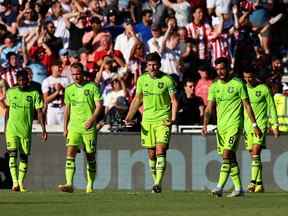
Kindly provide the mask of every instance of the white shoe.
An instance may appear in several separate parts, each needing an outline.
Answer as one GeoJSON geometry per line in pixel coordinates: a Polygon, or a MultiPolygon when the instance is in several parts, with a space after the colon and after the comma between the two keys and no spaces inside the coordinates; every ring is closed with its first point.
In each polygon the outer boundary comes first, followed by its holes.
{"type": "Polygon", "coordinates": [[[283,16],[283,14],[281,13],[271,18],[270,19],[268,22],[272,25],[279,21],[283,16]]]}
{"type": "Polygon", "coordinates": [[[243,190],[234,190],[229,194],[226,196],[230,198],[233,197],[239,197],[244,196],[244,194],[243,190]]]}
{"type": "Polygon", "coordinates": [[[212,195],[218,197],[222,197],[223,195],[223,189],[221,188],[216,188],[212,190],[211,193],[212,195]]]}

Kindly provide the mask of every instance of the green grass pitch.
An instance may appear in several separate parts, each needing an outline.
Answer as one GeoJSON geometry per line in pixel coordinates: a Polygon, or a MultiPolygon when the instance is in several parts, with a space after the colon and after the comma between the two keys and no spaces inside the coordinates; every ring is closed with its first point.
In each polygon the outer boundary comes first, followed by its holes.
{"type": "Polygon", "coordinates": [[[66,194],[54,191],[40,192],[39,191],[23,193],[14,193],[6,191],[0,191],[0,216],[7,216],[71,216],[97,216],[123,216],[187,216],[187,215],[200,216],[226,215],[233,216],[246,216],[250,215],[255,216],[274,216],[278,215],[285,216],[288,212],[288,194],[284,192],[280,193],[246,194],[246,197],[230,198],[217,198],[209,196],[208,192],[177,192],[165,191],[161,194],[152,194],[148,192],[110,191],[97,191],[91,194],[87,194],[81,191],[77,191],[71,194],[66,194]]]}

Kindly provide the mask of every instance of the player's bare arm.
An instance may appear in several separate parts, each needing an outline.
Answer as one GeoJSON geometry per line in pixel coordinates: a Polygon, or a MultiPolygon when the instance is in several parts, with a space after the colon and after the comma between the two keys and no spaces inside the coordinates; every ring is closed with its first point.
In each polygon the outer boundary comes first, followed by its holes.
{"type": "Polygon", "coordinates": [[[44,115],[45,115],[42,109],[42,108],[38,109],[37,108],[37,112],[38,120],[41,126],[42,130],[42,140],[46,141],[48,136],[47,134],[46,127],[44,121],[44,115]]]}
{"type": "Polygon", "coordinates": [[[90,129],[94,124],[96,124],[97,119],[101,112],[103,108],[103,106],[102,101],[96,101],[95,104],[96,107],[95,110],[90,119],[88,119],[85,123],[85,127],[86,129],[90,129]]]}
{"type": "Polygon", "coordinates": [[[125,119],[125,122],[129,123],[130,122],[131,122],[135,114],[141,105],[143,100],[143,94],[139,94],[141,95],[135,95],[135,96],[132,101],[130,106],[129,111],[125,119]]]}
{"type": "Polygon", "coordinates": [[[245,100],[242,100],[243,105],[245,110],[246,110],[247,113],[249,118],[251,121],[253,125],[255,136],[260,138],[262,135],[262,133],[256,122],[256,119],[253,111],[249,101],[248,99],[243,99],[245,100]]]}
{"type": "Polygon", "coordinates": [[[216,103],[212,101],[208,101],[208,103],[204,113],[203,127],[201,133],[204,137],[205,136],[208,134],[207,127],[208,124],[211,116],[211,114],[213,110],[215,104],[216,103]]]}
{"type": "Polygon", "coordinates": [[[64,131],[63,133],[64,137],[67,137],[68,129],[68,124],[70,117],[70,105],[65,105],[64,108],[64,131]]]}

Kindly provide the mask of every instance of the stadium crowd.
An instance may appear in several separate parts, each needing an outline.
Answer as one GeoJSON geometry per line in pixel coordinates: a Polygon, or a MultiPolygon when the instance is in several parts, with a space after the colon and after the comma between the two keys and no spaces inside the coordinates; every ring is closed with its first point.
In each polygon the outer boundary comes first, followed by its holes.
{"type": "MultiPolygon", "coordinates": [[[[276,104],[279,108],[279,124],[285,124],[288,107],[283,107],[288,95],[288,86],[285,82],[285,72],[288,73],[286,62],[288,57],[288,36],[287,23],[288,1],[281,0],[157,0],[27,0],[0,0],[0,101],[5,100],[5,91],[16,85],[16,72],[23,69],[28,73],[31,84],[42,93],[46,104],[47,125],[63,124],[64,102],[65,87],[72,83],[70,64],[80,62],[86,70],[85,78],[100,86],[105,108],[103,115],[103,124],[109,125],[111,130],[120,130],[135,92],[135,85],[139,76],[145,72],[146,63],[145,58],[148,53],[157,52],[161,55],[161,71],[172,76],[177,85],[179,106],[177,117],[177,124],[202,124],[204,109],[207,104],[208,89],[215,75],[214,68],[214,61],[220,57],[228,58],[235,74],[241,77],[244,70],[253,68],[258,78],[269,85],[275,95],[276,104]]],[[[141,108],[135,122],[140,122],[141,108]]],[[[288,131],[288,126],[282,126],[282,131],[288,131]]]]}

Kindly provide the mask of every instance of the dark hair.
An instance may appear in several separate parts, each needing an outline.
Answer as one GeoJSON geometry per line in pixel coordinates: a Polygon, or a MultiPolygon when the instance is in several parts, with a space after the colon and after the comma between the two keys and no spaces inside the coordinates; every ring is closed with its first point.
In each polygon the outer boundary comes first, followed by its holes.
{"type": "Polygon", "coordinates": [[[194,83],[194,84],[197,82],[190,77],[188,77],[184,79],[183,82],[184,86],[186,86],[188,82],[194,83]]]}
{"type": "Polygon", "coordinates": [[[6,55],[6,59],[9,60],[10,60],[11,55],[12,56],[16,56],[17,58],[17,54],[14,52],[8,52],[6,55]]]}
{"type": "Polygon", "coordinates": [[[28,74],[26,70],[24,69],[20,69],[22,70],[17,71],[16,75],[16,79],[21,78],[19,77],[23,78],[28,79],[28,74]]]}
{"type": "Polygon", "coordinates": [[[144,9],[142,12],[142,17],[146,16],[148,14],[153,14],[152,10],[148,9],[144,9]]]}
{"type": "Polygon", "coordinates": [[[222,64],[224,64],[226,68],[230,68],[230,63],[229,59],[224,57],[219,57],[221,58],[217,58],[215,61],[215,65],[222,64]]]}
{"type": "Polygon", "coordinates": [[[194,14],[195,13],[197,9],[201,9],[203,13],[204,11],[204,10],[202,6],[199,5],[194,7],[191,9],[191,14],[194,14]]]}
{"type": "Polygon", "coordinates": [[[247,66],[243,68],[242,73],[244,73],[255,74],[256,70],[254,66],[247,66]]]}
{"type": "Polygon", "coordinates": [[[161,59],[160,55],[156,52],[152,52],[154,53],[149,53],[146,58],[146,62],[151,61],[155,61],[159,63],[161,63],[161,59]]]}
{"type": "Polygon", "coordinates": [[[82,74],[84,72],[84,68],[82,64],[80,63],[73,63],[71,66],[71,68],[78,69],[81,71],[82,74]]]}

